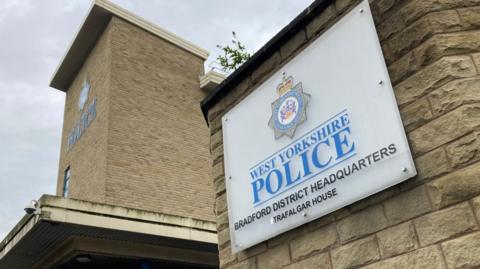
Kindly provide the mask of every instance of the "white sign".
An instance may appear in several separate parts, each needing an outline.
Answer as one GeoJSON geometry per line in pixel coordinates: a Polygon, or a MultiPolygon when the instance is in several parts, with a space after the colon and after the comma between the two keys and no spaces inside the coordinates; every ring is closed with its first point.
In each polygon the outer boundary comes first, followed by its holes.
{"type": "Polygon", "coordinates": [[[364,1],[266,81],[223,117],[223,131],[227,193],[232,251],[235,253],[378,192],[416,175],[415,169],[376,32],[368,3],[364,1]]]}

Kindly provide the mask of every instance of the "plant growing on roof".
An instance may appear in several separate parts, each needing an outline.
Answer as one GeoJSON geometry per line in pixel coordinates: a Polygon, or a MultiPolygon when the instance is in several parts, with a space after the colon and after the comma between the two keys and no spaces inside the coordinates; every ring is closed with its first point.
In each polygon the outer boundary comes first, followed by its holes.
{"type": "Polygon", "coordinates": [[[223,55],[218,55],[217,59],[222,68],[223,71],[227,72],[231,72],[235,71],[238,67],[250,58],[251,54],[246,50],[246,46],[241,43],[238,39],[236,35],[235,31],[232,31],[232,35],[233,37],[232,42],[232,46],[229,45],[225,46],[217,45],[217,47],[223,51],[223,55]]]}

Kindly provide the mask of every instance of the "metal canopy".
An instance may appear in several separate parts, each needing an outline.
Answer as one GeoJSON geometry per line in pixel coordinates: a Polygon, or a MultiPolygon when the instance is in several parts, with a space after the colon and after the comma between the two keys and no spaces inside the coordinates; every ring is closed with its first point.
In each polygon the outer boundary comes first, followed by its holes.
{"type": "Polygon", "coordinates": [[[199,264],[214,267],[218,265],[218,251],[216,241],[215,223],[168,215],[113,206],[51,196],[43,196],[40,200],[41,215],[35,216],[26,216],[20,222],[0,244],[0,269],[21,268],[45,268],[70,257],[76,251],[89,251],[88,247],[82,247],[78,242],[67,249],[66,245],[74,239],[80,242],[92,242],[84,246],[96,246],[90,251],[100,252],[104,251],[104,255],[113,254],[108,251],[120,251],[106,246],[118,246],[129,244],[126,249],[130,248],[143,249],[143,251],[126,253],[124,248],[121,253],[139,258],[160,259],[199,264]]]}

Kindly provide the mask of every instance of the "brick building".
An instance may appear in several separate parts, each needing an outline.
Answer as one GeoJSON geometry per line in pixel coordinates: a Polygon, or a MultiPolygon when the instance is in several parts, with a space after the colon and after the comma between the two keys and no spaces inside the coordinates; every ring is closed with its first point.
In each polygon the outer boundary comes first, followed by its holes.
{"type": "MultiPolygon", "coordinates": [[[[440,1],[420,0],[390,1],[368,0],[378,36],[417,170],[417,176],[324,216],[233,254],[232,234],[235,230],[229,222],[230,209],[227,186],[224,149],[226,120],[223,116],[239,106],[243,101],[252,99],[262,85],[267,82],[323,35],[349,12],[365,12],[365,9],[355,10],[360,1],[350,0],[317,0],[271,40],[240,68],[231,75],[202,102],[202,107],[210,129],[213,175],[216,198],[216,216],[220,256],[220,268],[232,269],[249,268],[331,268],[335,269],[356,268],[479,268],[480,264],[480,156],[479,152],[480,98],[479,70],[480,66],[480,2],[449,0],[440,1]]],[[[350,46],[357,46],[352,39],[350,46]]]]}
{"type": "Polygon", "coordinates": [[[50,86],[66,93],[66,100],[56,196],[43,196],[38,202],[38,211],[25,216],[0,244],[0,268],[218,268],[218,251],[213,209],[213,195],[209,164],[209,137],[199,105],[207,92],[199,86],[210,87],[222,77],[204,73],[204,62],[208,55],[205,50],[134,15],[107,1],[99,0],[94,2],[85,20],[53,77],[50,86]]]}

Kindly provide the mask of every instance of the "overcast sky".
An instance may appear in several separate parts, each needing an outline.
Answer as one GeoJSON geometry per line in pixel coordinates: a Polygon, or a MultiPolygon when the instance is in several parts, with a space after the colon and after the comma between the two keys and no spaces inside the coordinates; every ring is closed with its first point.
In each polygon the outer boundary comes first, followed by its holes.
{"type": "MultiPolygon", "coordinates": [[[[85,17],[91,2],[86,0],[0,0],[0,241],[24,215],[23,207],[32,199],[37,199],[43,194],[54,194],[57,177],[65,94],[48,87],[52,75],[85,17]]],[[[259,48],[312,2],[312,0],[244,0],[240,1],[226,0],[129,0],[115,0],[114,2],[134,13],[210,51],[211,55],[206,64],[215,59],[218,52],[216,45],[230,42],[232,29],[236,31],[239,38],[253,52],[259,48]]]]}

